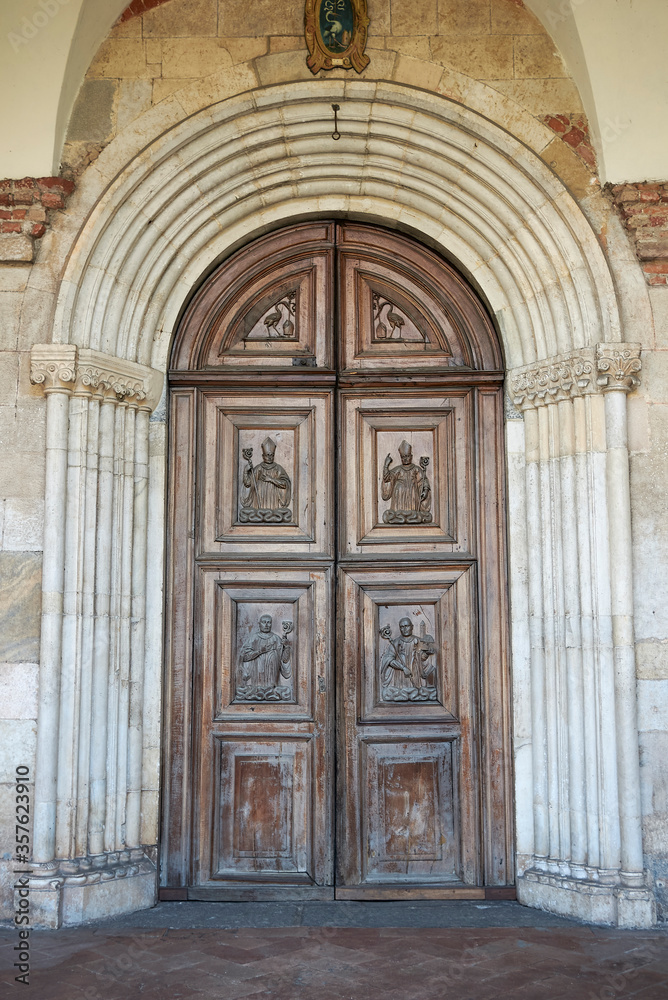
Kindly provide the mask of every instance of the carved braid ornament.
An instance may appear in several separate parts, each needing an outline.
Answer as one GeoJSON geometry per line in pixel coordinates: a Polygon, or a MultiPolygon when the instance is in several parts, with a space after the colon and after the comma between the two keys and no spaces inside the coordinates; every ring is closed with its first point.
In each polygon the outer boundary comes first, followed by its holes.
{"type": "Polygon", "coordinates": [[[516,369],[509,373],[513,403],[522,410],[598,392],[616,389],[629,392],[640,384],[640,344],[615,344],[600,344],[594,348],[586,348],[516,369]]]}
{"type": "Polygon", "coordinates": [[[153,410],[159,401],[163,378],[162,374],[146,366],[91,350],[69,345],[34,345],[31,352],[30,382],[34,384],[43,386],[45,393],[54,392],[72,393],[121,402],[143,409],[153,410]]]}

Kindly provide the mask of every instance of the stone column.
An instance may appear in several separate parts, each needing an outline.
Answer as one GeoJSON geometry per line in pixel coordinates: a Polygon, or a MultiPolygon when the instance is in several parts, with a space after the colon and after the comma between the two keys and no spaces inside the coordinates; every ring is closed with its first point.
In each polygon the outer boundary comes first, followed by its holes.
{"type": "Polygon", "coordinates": [[[622,926],[651,926],[654,922],[653,895],[643,872],[635,696],[629,476],[626,442],[626,393],[638,384],[639,350],[636,345],[613,344],[563,355],[510,373],[514,404],[521,410],[525,423],[526,540],[528,559],[534,843],[532,856],[522,858],[517,891],[521,902],[590,920],[622,926]]]}
{"type": "Polygon", "coordinates": [[[623,888],[619,894],[619,906],[626,924],[634,927],[641,918],[644,901],[644,887],[639,758],[637,753],[628,753],[628,747],[638,747],[634,629],[632,546],[626,395],[638,386],[641,366],[639,345],[600,344],[597,348],[598,383],[605,397],[607,449],[607,487],[609,511],[609,542],[614,568],[611,580],[612,630],[615,675],[617,746],[620,821],[621,881],[623,888]]]}
{"type": "Polygon", "coordinates": [[[41,670],[34,840],[33,913],[37,922],[51,926],[74,923],[155,902],[155,843],[141,843],[138,804],[141,799],[142,753],[142,695],[145,664],[144,630],[146,591],[147,480],[149,445],[149,415],[159,398],[163,375],[143,366],[69,345],[38,345],[32,352],[31,381],[43,385],[47,394],[47,458],[41,670]]]}
{"type": "Polygon", "coordinates": [[[39,687],[39,717],[41,721],[37,736],[35,789],[35,813],[33,833],[33,857],[36,862],[48,864],[54,857],[56,828],[56,787],[58,768],[58,721],[60,694],[65,542],[65,521],[68,444],[68,418],[69,400],[76,375],[76,347],[68,345],[35,345],[31,357],[31,382],[42,386],[47,397],[46,435],[45,506],[42,583],[42,608],[39,687]]]}

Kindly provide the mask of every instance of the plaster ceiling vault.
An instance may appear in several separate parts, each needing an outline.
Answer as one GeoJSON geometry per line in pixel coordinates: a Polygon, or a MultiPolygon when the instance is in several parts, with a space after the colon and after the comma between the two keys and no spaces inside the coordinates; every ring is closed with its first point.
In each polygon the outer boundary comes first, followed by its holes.
{"type": "MultiPolygon", "coordinates": [[[[601,180],[615,183],[627,180],[662,179],[668,175],[668,147],[664,138],[668,131],[667,72],[663,48],[668,29],[668,6],[661,0],[526,0],[526,6],[537,15],[554,41],[580,91],[596,144],[601,180]]],[[[109,31],[126,6],[128,0],[47,0],[29,12],[22,0],[5,0],[0,9],[0,33],[3,38],[3,105],[0,111],[0,126],[5,142],[0,157],[0,177],[57,175],[64,138],[74,101],[90,62],[109,31]],[[40,28],[28,29],[29,41],[11,44],[10,35],[20,36],[24,17],[37,11],[40,28]],[[16,115],[16,108],[30,108],[30,115],[16,115]]]]}

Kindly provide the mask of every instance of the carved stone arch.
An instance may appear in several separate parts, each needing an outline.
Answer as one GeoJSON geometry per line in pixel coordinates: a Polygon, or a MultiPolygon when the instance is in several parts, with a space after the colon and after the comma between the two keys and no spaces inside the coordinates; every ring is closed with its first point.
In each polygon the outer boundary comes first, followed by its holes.
{"type": "MultiPolygon", "coordinates": [[[[145,888],[130,897],[117,892],[119,910],[153,898],[151,859],[157,836],[157,795],[164,548],[164,411],[156,405],[178,315],[205,272],[239,245],[294,218],[341,215],[377,221],[422,236],[469,275],[488,303],[501,336],[515,407],[506,428],[511,504],[510,562],[519,892],[532,905],[628,926],[646,926],[653,921],[653,896],[643,874],[636,726],[630,514],[625,397],[638,381],[639,345],[625,341],[611,268],[616,250],[605,253],[582,209],[537,155],[490,120],[445,98],[396,84],[320,80],[264,89],[205,108],[156,136],[119,174],[113,164],[124,148],[122,136],[110,143],[72,204],[82,226],[70,246],[70,232],[53,230],[68,250],[54,317],[53,343],[35,351],[33,377],[47,392],[47,471],[40,698],[36,782],[34,893],[43,892],[45,920],[77,920],[76,887],[114,878],[134,874],[145,888]],[[343,91],[347,131],[332,151],[326,109],[343,91]],[[89,714],[70,711],[80,685],[93,694],[89,714]],[[105,698],[129,695],[120,715],[107,715],[105,698]],[[123,755],[109,774],[105,747],[115,745],[123,755]],[[94,755],[78,755],[95,725],[94,755]],[[105,374],[100,379],[83,377],[93,365],[105,374]],[[94,614],[90,587],[102,596],[94,614]]],[[[646,309],[646,290],[630,279],[624,290],[626,330],[646,309]]],[[[602,205],[593,195],[588,210],[594,217],[602,205]]]]}

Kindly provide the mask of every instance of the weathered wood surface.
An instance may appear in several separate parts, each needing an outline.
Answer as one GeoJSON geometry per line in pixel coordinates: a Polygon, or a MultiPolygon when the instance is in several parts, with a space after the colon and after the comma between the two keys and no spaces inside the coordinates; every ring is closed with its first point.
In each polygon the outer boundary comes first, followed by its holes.
{"type": "Polygon", "coordinates": [[[172,363],[166,711],[163,884],[198,899],[330,898],[336,880],[338,898],[484,898],[485,888],[513,883],[500,356],[492,325],[473,291],[447,263],[405,237],[358,224],[303,223],[259,240],[216,270],[187,308],[176,337],[172,363]]]}

